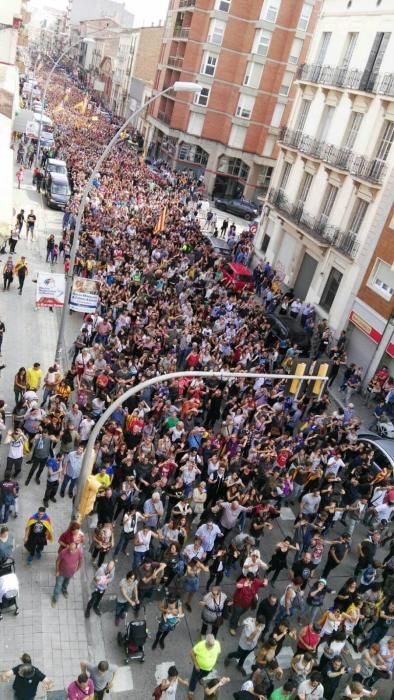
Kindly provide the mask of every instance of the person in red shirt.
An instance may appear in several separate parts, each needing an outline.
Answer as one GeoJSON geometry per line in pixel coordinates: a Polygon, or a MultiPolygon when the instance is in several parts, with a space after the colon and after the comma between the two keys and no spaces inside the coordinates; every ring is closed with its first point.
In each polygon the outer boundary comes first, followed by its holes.
{"type": "Polygon", "coordinates": [[[259,578],[249,571],[245,577],[241,577],[236,584],[236,589],[233,596],[232,612],[229,623],[231,636],[235,636],[238,623],[241,615],[251,608],[253,602],[257,595],[260,588],[268,586],[268,580],[259,578]]]}
{"type": "Polygon", "coordinates": [[[93,700],[94,694],[94,685],[92,679],[88,677],[87,673],[81,673],[78,677],[76,681],[72,682],[68,687],[67,692],[67,700],[93,700]]]}
{"type": "Polygon", "coordinates": [[[83,553],[82,548],[78,546],[76,542],[71,542],[59,552],[56,562],[56,580],[54,590],[52,596],[52,607],[55,607],[61,591],[63,596],[67,598],[68,596],[68,586],[71,579],[80,568],[83,560],[83,553]]]}

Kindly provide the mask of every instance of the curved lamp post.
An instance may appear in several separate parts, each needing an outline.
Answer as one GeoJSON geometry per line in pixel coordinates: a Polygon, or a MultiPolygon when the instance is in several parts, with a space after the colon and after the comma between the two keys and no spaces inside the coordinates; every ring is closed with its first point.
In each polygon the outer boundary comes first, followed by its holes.
{"type": "Polygon", "coordinates": [[[69,45],[60,55],[53,65],[48,74],[44,87],[41,102],[40,120],[36,154],[35,161],[35,165],[37,166],[39,158],[41,143],[42,128],[44,108],[48,89],[53,74],[64,57],[73,49],[81,43],[95,43],[95,38],[91,36],[85,36],[87,37],[80,38],[75,42],[69,45]]]}
{"type": "Polygon", "coordinates": [[[85,485],[92,469],[91,457],[93,453],[95,444],[101,430],[105,424],[111,417],[115,409],[119,407],[131,397],[142,391],[146,388],[175,378],[188,377],[215,377],[221,379],[241,378],[266,379],[274,379],[297,380],[300,382],[294,396],[296,397],[301,386],[301,382],[305,380],[321,381],[319,392],[320,397],[325,385],[329,378],[325,376],[292,374],[294,375],[280,374],[274,374],[247,372],[214,371],[180,371],[157,376],[142,382],[132,387],[116,399],[111,404],[99,418],[92,430],[83,455],[80,475],[78,481],[77,492],[73,508],[73,513],[77,519],[80,512],[80,507],[85,485]]]}
{"type": "Polygon", "coordinates": [[[152,103],[160,97],[172,91],[177,92],[192,92],[196,93],[201,91],[201,86],[196,83],[190,82],[177,81],[172,85],[161,91],[148,100],[143,105],[130,115],[118,130],[110,141],[97,161],[92,171],[88,181],[83,190],[79,206],[71,250],[69,270],[66,277],[64,304],[62,308],[55,358],[55,363],[60,363],[62,354],[62,348],[64,344],[64,332],[68,310],[68,305],[71,293],[76,255],[78,249],[81,224],[87,199],[96,174],[118,140],[121,134],[138,115],[144,111],[152,103]]]}

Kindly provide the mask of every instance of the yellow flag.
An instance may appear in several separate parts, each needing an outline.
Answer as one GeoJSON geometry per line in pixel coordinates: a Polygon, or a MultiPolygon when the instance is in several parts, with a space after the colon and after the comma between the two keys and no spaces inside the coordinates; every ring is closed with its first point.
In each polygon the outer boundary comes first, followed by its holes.
{"type": "Polygon", "coordinates": [[[61,102],[54,108],[53,113],[57,113],[63,110],[64,108],[63,102],[61,102]]]}
{"type": "Polygon", "coordinates": [[[74,110],[78,111],[82,114],[85,114],[87,107],[88,101],[88,97],[86,96],[82,101],[74,105],[74,110]]]}

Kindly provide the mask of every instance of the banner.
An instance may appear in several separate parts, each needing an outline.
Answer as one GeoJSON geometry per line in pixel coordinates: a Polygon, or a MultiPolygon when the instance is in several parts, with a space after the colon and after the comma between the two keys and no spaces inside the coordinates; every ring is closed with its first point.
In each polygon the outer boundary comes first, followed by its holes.
{"type": "Polygon", "coordinates": [[[83,313],[94,313],[96,309],[99,300],[98,289],[98,284],[95,280],[79,277],[75,277],[73,283],[70,302],[70,308],[71,310],[83,313]]]}
{"type": "Polygon", "coordinates": [[[166,222],[167,208],[168,207],[164,206],[161,211],[158,221],[154,229],[154,233],[162,232],[165,228],[166,222]]]}
{"type": "Polygon", "coordinates": [[[36,307],[63,307],[65,294],[65,276],[62,274],[50,274],[43,272],[39,272],[37,276],[36,301],[36,307]]]}

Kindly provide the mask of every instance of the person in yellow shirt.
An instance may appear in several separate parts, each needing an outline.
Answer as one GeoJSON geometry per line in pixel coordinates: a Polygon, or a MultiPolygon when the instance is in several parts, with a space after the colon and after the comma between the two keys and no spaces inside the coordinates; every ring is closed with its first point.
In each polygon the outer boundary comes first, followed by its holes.
{"type": "Polygon", "coordinates": [[[207,675],[212,671],[216,664],[221,651],[221,645],[212,634],[207,634],[205,639],[195,644],[191,652],[191,656],[193,663],[193,671],[189,683],[188,696],[187,694],[188,700],[192,700],[194,696],[194,692],[198,683],[207,675]]]}
{"type": "Polygon", "coordinates": [[[24,285],[25,279],[28,274],[28,266],[26,262],[26,258],[22,255],[21,258],[16,262],[15,267],[15,272],[18,276],[19,284],[18,290],[20,295],[22,294],[22,290],[24,285]]]}
{"type": "Polygon", "coordinates": [[[94,477],[99,483],[99,484],[105,488],[108,488],[110,485],[112,480],[111,476],[107,473],[105,464],[99,468],[100,469],[98,473],[94,475],[94,477]]]}
{"type": "Polygon", "coordinates": [[[33,366],[27,369],[26,374],[26,382],[28,390],[37,391],[40,387],[42,379],[42,371],[40,367],[40,363],[36,362],[33,366]]]}

